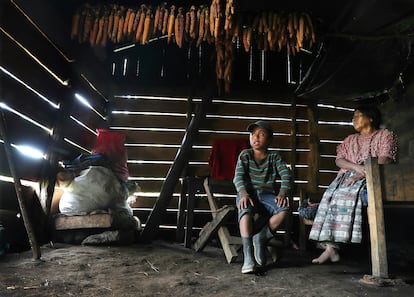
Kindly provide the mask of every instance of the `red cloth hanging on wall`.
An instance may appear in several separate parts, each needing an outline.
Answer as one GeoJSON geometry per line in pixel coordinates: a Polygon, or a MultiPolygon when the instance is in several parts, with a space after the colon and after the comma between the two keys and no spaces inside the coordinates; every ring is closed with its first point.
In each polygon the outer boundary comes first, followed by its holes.
{"type": "Polygon", "coordinates": [[[127,163],[128,156],[127,151],[125,147],[125,136],[122,132],[105,129],[97,129],[98,134],[93,148],[91,153],[99,153],[104,155],[111,160],[111,164],[112,170],[118,178],[124,182],[128,180],[129,174],[127,163]]]}
{"type": "Polygon", "coordinates": [[[212,148],[209,159],[209,164],[211,168],[210,176],[215,179],[224,180],[232,180],[234,176],[235,166],[236,168],[237,159],[241,151],[249,147],[247,140],[235,139],[218,139],[213,142],[212,148]]]}

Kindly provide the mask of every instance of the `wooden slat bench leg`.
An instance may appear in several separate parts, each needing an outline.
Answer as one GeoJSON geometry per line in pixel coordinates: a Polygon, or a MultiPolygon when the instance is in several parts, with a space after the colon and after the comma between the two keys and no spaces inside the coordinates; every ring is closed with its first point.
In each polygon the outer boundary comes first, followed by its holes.
{"type": "Polygon", "coordinates": [[[372,273],[373,277],[388,278],[388,268],[387,257],[386,242],[383,211],[383,195],[381,187],[375,187],[374,185],[381,185],[379,165],[378,165],[375,159],[368,159],[366,163],[366,176],[368,195],[368,217],[370,233],[371,245],[372,273]]]}

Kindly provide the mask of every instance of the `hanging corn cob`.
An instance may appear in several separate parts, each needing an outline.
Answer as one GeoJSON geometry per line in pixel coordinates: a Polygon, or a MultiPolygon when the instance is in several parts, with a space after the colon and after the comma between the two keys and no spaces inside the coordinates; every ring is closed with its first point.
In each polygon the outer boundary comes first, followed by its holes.
{"type": "Polygon", "coordinates": [[[163,15],[162,30],[161,30],[163,35],[166,35],[168,31],[168,25],[169,15],[169,11],[167,7],[165,7],[164,10],[163,15]]]}
{"type": "Polygon", "coordinates": [[[185,14],[185,20],[184,25],[185,23],[184,30],[186,38],[189,36],[190,26],[191,21],[190,20],[190,11],[187,11],[185,14]]]}
{"type": "Polygon", "coordinates": [[[107,34],[109,23],[109,16],[106,14],[104,17],[104,24],[103,28],[102,37],[100,44],[103,47],[105,47],[107,43],[108,36],[107,34]]]}
{"type": "Polygon", "coordinates": [[[103,35],[104,30],[105,16],[103,15],[99,18],[98,31],[95,40],[94,45],[99,45],[101,42],[102,38],[104,34],[103,35]]]}
{"type": "Polygon", "coordinates": [[[120,15],[120,11],[118,9],[115,14],[114,14],[112,30],[111,34],[111,38],[110,38],[113,43],[116,43],[117,39],[117,34],[119,22],[120,15]]]}
{"type": "Polygon", "coordinates": [[[123,38],[123,27],[125,20],[124,16],[123,15],[121,11],[120,16],[118,22],[118,29],[116,33],[116,42],[118,43],[122,42],[123,38]]]}
{"type": "Polygon", "coordinates": [[[91,31],[93,23],[93,18],[92,13],[89,8],[88,8],[85,14],[85,18],[84,27],[83,33],[81,41],[82,43],[87,41],[91,31]]]}
{"type": "Polygon", "coordinates": [[[72,40],[76,38],[78,35],[79,29],[79,25],[81,13],[80,10],[77,10],[73,16],[72,18],[71,35],[72,36],[70,36],[72,40]]]}
{"type": "Polygon", "coordinates": [[[141,44],[147,44],[151,35],[153,23],[153,17],[151,8],[148,8],[146,14],[144,22],[144,25],[142,37],[141,44]]]}
{"type": "Polygon", "coordinates": [[[116,10],[112,9],[110,14],[108,18],[107,36],[110,40],[111,39],[113,27],[114,17],[115,11],[116,10]]]}
{"type": "Polygon", "coordinates": [[[208,7],[205,7],[204,10],[204,33],[203,40],[210,44],[211,43],[212,43],[214,38],[213,37],[211,33],[210,26],[210,19],[209,12],[210,12],[208,7]]]}
{"type": "Polygon", "coordinates": [[[134,41],[137,42],[137,43],[142,41],[142,35],[144,30],[144,26],[146,15],[147,9],[146,5],[142,4],[140,7],[139,15],[139,20],[138,25],[136,30],[135,35],[134,41]]]}
{"type": "Polygon", "coordinates": [[[135,14],[132,27],[131,32],[129,32],[129,36],[130,35],[132,40],[135,40],[135,34],[138,27],[141,13],[141,9],[138,9],[135,14]]]}
{"type": "Polygon", "coordinates": [[[91,30],[89,36],[89,42],[91,47],[92,47],[96,44],[95,43],[99,28],[99,11],[96,11],[92,21],[92,25],[91,30]]]}
{"type": "Polygon", "coordinates": [[[137,43],[146,44],[151,36],[158,34],[166,35],[168,44],[173,40],[181,48],[186,41],[195,40],[196,46],[200,46],[202,42],[213,43],[222,33],[228,36],[232,36],[232,42],[235,42],[240,34],[245,51],[249,51],[252,45],[258,48],[266,50],[281,50],[285,48],[292,54],[296,54],[304,46],[311,48],[316,42],[313,22],[309,14],[296,12],[280,13],[273,11],[265,11],[250,15],[248,24],[242,22],[242,14],[236,10],[236,0],[211,0],[210,5],[192,5],[188,8],[181,7],[178,9],[174,4],[167,8],[167,3],[163,2],[151,11],[151,15],[147,15],[147,11],[151,8],[145,4],[141,4],[138,10],[132,7],[127,7],[113,3],[109,8],[85,4],[76,10],[72,18],[70,36],[72,40],[77,39],[79,43],[89,42],[91,46],[99,44],[105,46],[108,39],[113,43],[119,43],[129,39],[137,43]],[[144,30],[150,26],[152,31],[147,32],[143,41],[144,30]],[[183,34],[180,34],[182,25],[183,34]]]}
{"type": "Polygon", "coordinates": [[[177,15],[175,19],[174,30],[175,40],[178,47],[181,48],[183,44],[184,26],[185,26],[184,21],[183,8],[179,6],[177,15]]]}
{"type": "Polygon", "coordinates": [[[133,27],[136,15],[137,12],[135,10],[131,10],[131,12],[128,19],[127,23],[127,27],[125,35],[127,36],[128,40],[130,40],[133,31],[133,27]]]}
{"type": "Polygon", "coordinates": [[[197,43],[196,41],[196,46],[198,47],[200,46],[202,41],[203,41],[205,28],[205,22],[204,17],[205,19],[205,14],[204,12],[205,8],[204,6],[200,6],[197,12],[197,17],[199,25],[198,36],[197,43]]]}
{"type": "Polygon", "coordinates": [[[154,17],[154,22],[152,35],[155,35],[157,32],[159,25],[161,19],[162,21],[162,11],[161,6],[157,6],[155,10],[154,17]]]}
{"type": "Polygon", "coordinates": [[[169,44],[172,39],[172,36],[174,28],[175,20],[175,9],[176,9],[175,5],[172,5],[170,8],[169,17],[168,15],[167,31],[168,37],[167,36],[167,41],[169,44]]]}
{"type": "Polygon", "coordinates": [[[190,38],[195,40],[197,36],[197,26],[199,22],[198,21],[196,8],[193,4],[190,8],[190,19],[189,30],[189,34],[190,38]]]}

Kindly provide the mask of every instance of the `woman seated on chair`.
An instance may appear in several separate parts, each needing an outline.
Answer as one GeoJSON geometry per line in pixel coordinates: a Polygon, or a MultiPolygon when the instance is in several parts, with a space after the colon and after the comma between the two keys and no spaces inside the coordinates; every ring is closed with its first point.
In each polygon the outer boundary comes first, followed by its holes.
{"type": "Polygon", "coordinates": [[[323,195],[311,230],[309,238],[318,242],[325,251],[317,258],[311,261],[315,264],[321,264],[328,261],[335,262],[340,261],[339,248],[342,243],[360,243],[362,239],[362,205],[367,205],[365,173],[364,161],[370,157],[377,157],[379,164],[386,164],[396,161],[397,151],[397,141],[394,133],[386,129],[380,129],[381,114],[377,108],[372,106],[361,106],[356,109],[352,118],[354,129],[358,132],[347,137],[337,148],[336,164],[340,169],[335,179],[329,186],[323,195]]]}

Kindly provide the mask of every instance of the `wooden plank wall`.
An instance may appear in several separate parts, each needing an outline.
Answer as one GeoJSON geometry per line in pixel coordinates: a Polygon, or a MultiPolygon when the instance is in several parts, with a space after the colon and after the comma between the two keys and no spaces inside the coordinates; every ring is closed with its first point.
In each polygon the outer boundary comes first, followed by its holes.
{"type": "MultiPolygon", "coordinates": [[[[319,161],[318,184],[318,188],[325,189],[332,181],[335,177],[338,171],[338,169],[335,164],[336,148],[344,139],[344,138],[350,134],[355,133],[352,123],[353,109],[341,106],[335,106],[318,105],[318,112],[319,116],[318,119],[317,132],[319,140],[319,161]]],[[[309,172],[310,176],[315,173],[309,172]]]]}
{"type": "MultiPolygon", "coordinates": [[[[0,100],[2,104],[1,109],[5,116],[8,138],[12,146],[25,145],[35,147],[46,155],[45,159],[34,160],[20,153],[17,149],[13,149],[12,154],[18,177],[37,182],[50,174],[57,161],[63,159],[70,159],[80,154],[89,152],[96,136],[95,128],[103,126],[105,122],[104,117],[106,102],[91,86],[86,77],[73,72],[73,60],[68,59],[43,33],[35,24],[28,14],[16,2],[8,1],[1,1],[1,8],[2,12],[0,34],[1,53],[0,72],[0,100]],[[93,109],[87,108],[76,99],[75,93],[79,93],[86,98],[93,109]]],[[[0,140],[0,192],[12,194],[13,186],[9,167],[5,154],[3,140],[0,140]]],[[[7,195],[1,195],[3,201],[7,195]]]]}
{"type": "MultiPolygon", "coordinates": [[[[70,159],[80,154],[89,152],[95,138],[95,128],[106,126],[107,99],[89,81],[87,76],[74,72],[74,62],[60,52],[27,18],[15,2],[2,1],[2,11],[0,39],[1,61],[0,67],[1,101],[10,108],[4,108],[10,141],[17,145],[23,143],[32,145],[47,153],[49,160],[33,161],[14,151],[18,174],[23,178],[40,180],[51,160],[70,159]],[[75,92],[86,98],[92,107],[88,108],[76,101],[75,92]]],[[[314,106],[314,116],[305,104],[294,105],[285,98],[264,95],[259,89],[258,94],[228,98],[215,98],[201,129],[183,176],[207,176],[209,172],[208,160],[213,140],[224,138],[249,138],[245,128],[250,123],[263,118],[271,123],[275,132],[272,148],[279,151],[288,164],[292,165],[295,178],[292,194],[297,202],[301,188],[306,188],[312,179],[312,187],[326,188],[337,172],[334,162],[335,146],[354,129],[349,125],[353,111],[346,109],[336,109],[325,106],[314,106]],[[318,149],[320,154],[310,154],[311,147],[313,153],[318,149]],[[292,131],[297,135],[293,138],[292,131]]],[[[136,212],[144,222],[158,195],[166,175],[182,142],[186,127],[200,100],[177,94],[187,94],[192,92],[178,92],[172,89],[162,92],[155,89],[143,96],[136,89],[133,85],[113,94],[109,101],[111,108],[111,127],[125,132],[129,157],[128,164],[132,180],[138,181],[142,190],[137,193],[136,212]]],[[[166,225],[174,227],[182,187],[178,184],[164,221],[166,225]]],[[[10,174],[2,143],[0,143],[0,174],[3,178],[0,184],[2,194],[6,192],[5,185],[10,186],[10,174]]],[[[200,190],[196,195],[196,213],[204,214],[203,220],[196,221],[202,226],[211,216],[205,195],[200,190]]],[[[234,194],[220,199],[219,204],[233,204],[234,194]]],[[[114,82],[120,82],[119,74],[114,73],[114,82]]]]}
{"type": "MultiPolygon", "coordinates": [[[[324,188],[332,181],[337,172],[334,160],[337,144],[347,135],[353,131],[351,124],[352,109],[337,109],[323,106],[317,107],[316,130],[310,131],[308,106],[301,104],[296,106],[273,98],[260,99],[252,97],[251,99],[219,98],[213,99],[213,103],[200,130],[189,161],[188,167],[182,176],[209,176],[208,162],[213,141],[217,139],[248,139],[247,124],[262,119],[271,123],[275,133],[271,148],[278,151],[289,165],[294,165],[293,169],[295,178],[292,194],[295,201],[294,210],[297,210],[300,190],[307,188],[309,177],[319,176],[317,187],[324,188]],[[321,152],[317,156],[320,170],[309,167],[311,134],[322,141],[316,146],[321,152]],[[294,111],[296,115],[296,124],[291,119],[294,111]],[[291,137],[291,131],[296,131],[296,137],[291,137]],[[295,151],[292,151],[292,142],[295,142],[295,151]]],[[[129,158],[128,164],[132,181],[136,180],[141,186],[141,191],[136,194],[135,212],[144,223],[158,195],[165,177],[181,144],[189,118],[188,115],[194,111],[201,99],[197,98],[158,96],[144,96],[126,93],[116,95],[112,102],[111,128],[124,131],[126,135],[129,158]]],[[[163,223],[163,227],[170,228],[175,224],[176,214],[182,185],[178,184],[163,223]]],[[[208,214],[198,221],[201,227],[211,216],[205,194],[201,190],[196,193],[196,215],[208,214]]],[[[219,205],[234,204],[235,193],[231,195],[219,195],[219,205]]]]}

